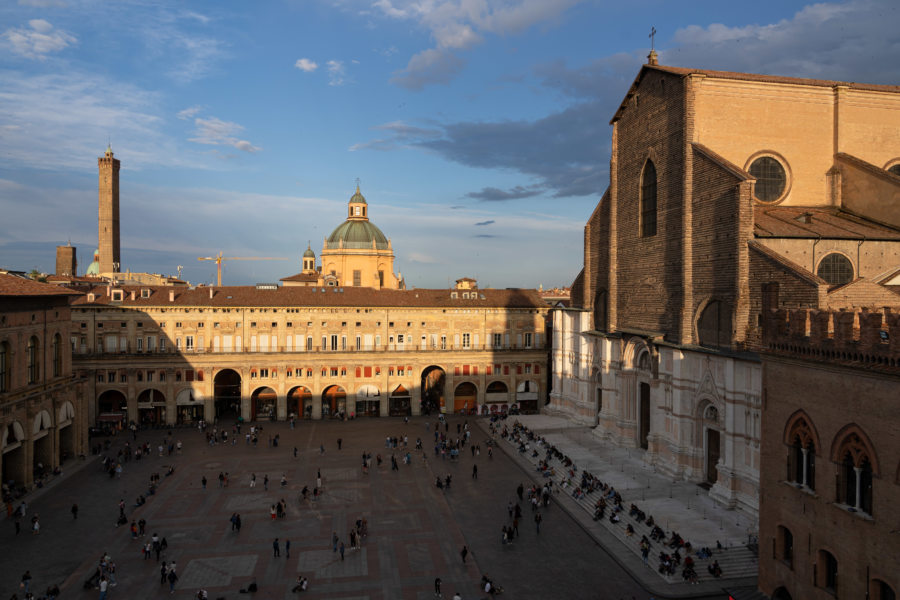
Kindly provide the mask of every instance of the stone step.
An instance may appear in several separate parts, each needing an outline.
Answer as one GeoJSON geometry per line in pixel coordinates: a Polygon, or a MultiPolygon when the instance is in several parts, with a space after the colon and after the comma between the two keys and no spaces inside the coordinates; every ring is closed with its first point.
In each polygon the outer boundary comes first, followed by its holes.
{"type": "MultiPolygon", "coordinates": [[[[702,559],[694,558],[698,582],[713,581],[717,579],[707,571],[707,567],[717,560],[724,576],[718,580],[748,577],[756,577],[758,573],[758,560],[756,554],[746,546],[734,546],[720,551],[714,550],[712,558],[702,559]]],[[[639,556],[641,535],[649,535],[650,529],[643,523],[638,523],[624,511],[619,512],[620,522],[615,524],[608,521],[610,511],[606,510],[606,518],[596,522],[612,535],[624,546],[639,556]],[[636,533],[630,537],[626,533],[626,527],[630,522],[636,533]]],[[[600,497],[600,493],[594,492],[577,499],[571,495],[573,488],[561,486],[566,479],[564,467],[560,465],[553,480],[560,492],[552,501],[559,502],[563,494],[568,495],[568,499],[587,513],[593,516],[595,503],[600,497]]],[[[657,557],[660,551],[670,553],[670,549],[664,547],[662,543],[651,541],[651,549],[647,568],[652,568],[660,577],[671,583],[682,582],[681,567],[677,568],[675,575],[667,576],[659,573],[657,569],[658,563],[657,557]]],[[[518,451],[513,443],[507,440],[514,452],[536,469],[540,459],[518,451]]],[[[623,494],[623,506],[632,504],[623,494]]],[[[580,480],[580,475],[572,480],[580,480]]]]}

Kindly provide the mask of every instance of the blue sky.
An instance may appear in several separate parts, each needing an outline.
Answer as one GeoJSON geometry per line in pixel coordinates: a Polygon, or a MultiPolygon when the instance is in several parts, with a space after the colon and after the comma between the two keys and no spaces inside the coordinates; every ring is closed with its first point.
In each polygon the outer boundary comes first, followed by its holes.
{"type": "Polygon", "coordinates": [[[900,83],[900,5],[893,0],[810,3],[762,0],[753,2],[635,0],[629,3],[583,0],[289,0],[198,2],[156,1],[10,0],[0,8],[0,267],[53,271],[56,244],[76,244],[82,273],[97,240],[97,160],[109,141],[121,165],[122,263],[130,270],[173,273],[180,264],[191,283],[214,282],[215,266],[195,259],[222,251],[229,256],[276,256],[290,260],[226,262],[225,284],[265,283],[297,272],[308,240],[318,255],[324,238],[342,221],[357,178],[370,204],[370,217],[393,242],[397,268],[413,287],[444,287],[461,276],[476,277],[484,287],[568,286],[581,268],[583,225],[608,184],[609,120],[649,51],[649,28],[655,25],[661,64],[890,84],[900,83]]]}

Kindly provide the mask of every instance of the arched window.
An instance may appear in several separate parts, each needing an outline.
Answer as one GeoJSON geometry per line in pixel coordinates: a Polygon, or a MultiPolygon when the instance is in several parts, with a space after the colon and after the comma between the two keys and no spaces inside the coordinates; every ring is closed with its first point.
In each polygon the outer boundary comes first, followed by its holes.
{"type": "Polygon", "coordinates": [[[727,347],[731,345],[732,331],[732,312],[729,304],[718,300],[712,300],[704,309],[700,316],[698,327],[699,344],[703,346],[718,347],[727,347]]]}
{"type": "Polygon", "coordinates": [[[772,202],[778,200],[782,195],[785,189],[787,181],[786,172],[783,165],[776,159],[770,156],[763,156],[754,160],[749,167],[749,172],[756,180],[754,195],[760,202],[772,202]]]}
{"type": "Polygon", "coordinates": [[[604,290],[598,290],[595,297],[594,306],[594,329],[598,331],[608,331],[608,293],[604,290]]]}
{"type": "Polygon", "coordinates": [[[888,168],[887,170],[891,173],[895,175],[900,176],[900,163],[897,163],[888,168]]]}
{"type": "Polygon", "coordinates": [[[790,567],[792,567],[793,554],[793,536],[791,531],[787,528],[782,526],[778,526],[777,549],[776,548],[777,556],[790,567]]]}
{"type": "Polygon", "coordinates": [[[790,447],[788,462],[788,480],[811,490],[815,490],[815,456],[816,448],[812,431],[805,418],[801,417],[793,422],[789,433],[790,447]]]}
{"type": "Polygon", "coordinates": [[[872,458],[869,453],[868,446],[863,440],[858,432],[852,431],[844,437],[839,446],[837,455],[839,462],[838,496],[837,501],[845,505],[852,511],[857,511],[872,515],[873,488],[873,473],[872,458]]]}
{"type": "Polygon", "coordinates": [[[896,600],[896,595],[894,591],[890,586],[890,585],[883,581],[875,578],[872,582],[874,585],[874,589],[876,593],[873,600],[896,600]]]}
{"type": "Polygon", "coordinates": [[[833,593],[837,590],[837,574],[838,564],[836,558],[829,552],[825,550],[820,550],[818,554],[818,568],[819,574],[817,583],[821,587],[833,593]]]}
{"type": "Polygon", "coordinates": [[[27,376],[27,380],[29,384],[38,382],[39,376],[39,343],[37,337],[33,336],[28,341],[26,354],[27,376]]]}
{"type": "Polygon", "coordinates": [[[641,180],[641,200],[640,204],[641,208],[640,223],[642,237],[648,237],[655,236],[657,232],[657,173],[654,165],[652,161],[648,160],[644,168],[641,180]]]}
{"type": "Polygon", "coordinates": [[[853,280],[854,275],[852,263],[844,255],[837,253],[830,253],[823,258],[820,262],[817,271],[817,275],[832,285],[841,285],[849,282],[853,280]]]}
{"type": "Polygon", "coordinates": [[[55,334],[53,340],[53,376],[58,377],[62,375],[62,364],[63,360],[62,353],[62,342],[60,334],[55,334]]]}
{"type": "Polygon", "coordinates": [[[10,376],[11,372],[10,363],[11,359],[9,345],[7,342],[0,342],[0,392],[6,392],[10,390],[10,376]]]}

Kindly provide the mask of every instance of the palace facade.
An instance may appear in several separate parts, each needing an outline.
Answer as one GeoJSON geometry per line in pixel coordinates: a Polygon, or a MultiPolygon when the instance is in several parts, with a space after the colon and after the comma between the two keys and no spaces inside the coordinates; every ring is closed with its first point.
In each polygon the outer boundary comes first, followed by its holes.
{"type": "Polygon", "coordinates": [[[83,396],[83,384],[73,377],[70,332],[71,326],[69,298],[77,294],[65,289],[7,273],[0,273],[0,433],[0,459],[4,497],[15,497],[18,491],[29,488],[67,460],[87,452],[88,405],[83,396]]]}
{"type": "Polygon", "coordinates": [[[767,310],[764,314],[762,452],[761,460],[759,588],[774,600],[853,598],[895,600],[900,589],[900,520],[900,436],[900,301],[893,308],[862,311],[767,310]]]}
{"type": "Polygon", "coordinates": [[[583,268],[572,286],[572,308],[554,310],[551,402],[547,410],[595,426],[594,433],[616,445],[643,449],[645,460],[667,475],[704,484],[719,503],[758,513],[763,372],[758,354],[764,297],[775,294],[781,308],[832,309],[894,305],[900,264],[900,87],[789,78],[661,66],[652,52],[612,119],[612,148],[609,186],[585,227],[583,268]]]}

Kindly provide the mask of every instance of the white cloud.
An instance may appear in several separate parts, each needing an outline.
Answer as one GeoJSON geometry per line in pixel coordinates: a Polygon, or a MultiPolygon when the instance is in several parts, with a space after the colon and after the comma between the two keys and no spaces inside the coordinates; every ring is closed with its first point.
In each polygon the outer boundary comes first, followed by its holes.
{"type": "Polygon", "coordinates": [[[718,24],[705,26],[691,25],[675,32],[672,47],[659,50],[661,64],[800,77],[893,84],[900,80],[900,66],[894,58],[900,45],[900,33],[895,25],[900,19],[900,5],[894,0],[851,0],[843,3],[820,3],[808,5],[789,18],[775,23],[734,27],[718,24]]]}
{"type": "Polygon", "coordinates": [[[535,25],[549,23],[558,18],[569,8],[583,0],[377,0],[373,6],[381,11],[385,17],[400,20],[410,20],[429,30],[436,47],[419,52],[411,58],[406,68],[397,72],[391,81],[401,86],[417,90],[434,83],[446,83],[462,69],[463,61],[452,52],[464,51],[482,42],[486,34],[501,35],[519,34],[535,25]]]}
{"type": "Polygon", "coordinates": [[[111,138],[114,151],[127,155],[128,169],[138,169],[148,165],[177,165],[202,168],[194,158],[180,151],[174,140],[163,132],[164,112],[160,107],[161,100],[159,95],[136,86],[95,74],[72,71],[64,74],[34,76],[11,71],[0,71],[0,154],[6,163],[52,170],[71,169],[82,171],[90,168],[111,138]]]}
{"type": "Polygon", "coordinates": [[[18,0],[18,4],[24,6],[36,7],[40,8],[55,7],[63,7],[67,5],[64,0],[18,0]]]}
{"type": "Polygon", "coordinates": [[[245,128],[237,123],[224,121],[215,117],[211,117],[207,119],[195,118],[195,124],[196,128],[194,134],[190,141],[201,144],[230,146],[245,152],[253,153],[262,149],[255,146],[248,141],[239,139],[234,136],[245,128]]]}
{"type": "Polygon", "coordinates": [[[41,19],[29,20],[29,27],[11,28],[5,31],[1,36],[14,53],[30,59],[45,60],[49,53],[62,50],[68,46],[77,42],[76,37],[60,29],[55,29],[48,21],[41,19]]]}
{"type": "Polygon", "coordinates": [[[189,120],[194,117],[205,108],[200,105],[196,105],[179,111],[176,115],[176,117],[181,120],[189,120]]]}
{"type": "Polygon", "coordinates": [[[296,61],[294,66],[298,69],[305,72],[311,72],[315,71],[318,67],[317,63],[307,58],[301,58],[296,61]]]}
{"type": "Polygon", "coordinates": [[[338,60],[330,60],[325,63],[329,74],[329,85],[334,86],[338,86],[342,85],[346,82],[345,77],[346,70],[343,62],[338,60]]]}

